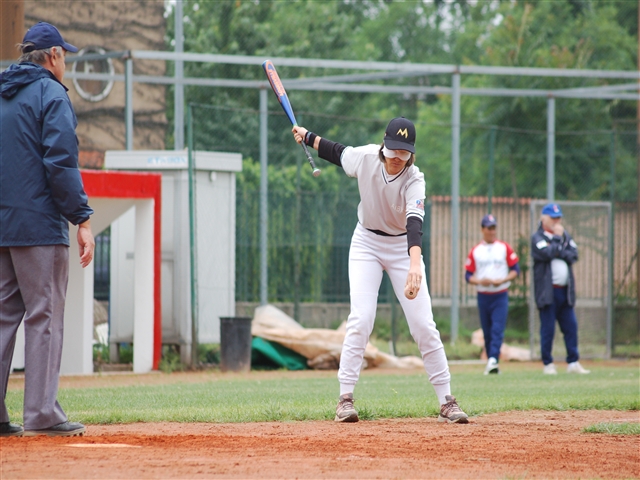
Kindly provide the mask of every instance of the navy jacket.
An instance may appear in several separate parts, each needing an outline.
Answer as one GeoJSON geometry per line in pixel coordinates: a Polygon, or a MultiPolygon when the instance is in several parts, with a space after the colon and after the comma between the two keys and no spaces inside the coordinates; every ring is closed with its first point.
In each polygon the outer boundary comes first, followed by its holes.
{"type": "Polygon", "coordinates": [[[544,230],[541,224],[538,229],[531,237],[531,250],[534,262],[533,269],[534,288],[536,305],[540,309],[553,303],[554,299],[551,266],[551,261],[556,258],[562,259],[567,263],[569,272],[568,293],[568,301],[569,305],[574,306],[576,297],[575,292],[575,284],[572,266],[578,259],[577,245],[566,230],[562,237],[556,235],[546,236],[544,230]]]}
{"type": "Polygon", "coordinates": [[[93,211],[89,206],[78,166],[78,143],[75,131],[77,120],[65,86],[60,83],[51,72],[39,65],[28,63],[12,65],[0,75],[0,247],[16,246],[69,245],[69,222],[76,225],[89,219],[93,211]]]}

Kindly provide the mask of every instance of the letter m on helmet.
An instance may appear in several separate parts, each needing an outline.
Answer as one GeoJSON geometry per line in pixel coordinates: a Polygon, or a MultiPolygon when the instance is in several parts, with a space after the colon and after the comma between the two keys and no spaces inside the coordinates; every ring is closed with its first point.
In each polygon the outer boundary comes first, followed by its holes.
{"type": "Polygon", "coordinates": [[[407,128],[403,129],[399,129],[397,133],[399,135],[401,135],[405,137],[406,138],[408,138],[408,132],[407,128]]]}

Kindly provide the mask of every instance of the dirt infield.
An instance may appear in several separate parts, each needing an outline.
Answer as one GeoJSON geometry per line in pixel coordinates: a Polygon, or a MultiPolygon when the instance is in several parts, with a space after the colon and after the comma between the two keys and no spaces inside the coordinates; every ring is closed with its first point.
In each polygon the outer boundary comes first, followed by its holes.
{"type": "Polygon", "coordinates": [[[467,425],[438,424],[435,418],[369,421],[352,424],[336,424],[332,422],[306,422],[226,424],[181,424],[169,423],[89,426],[87,436],[70,438],[0,438],[0,478],[98,478],[102,479],[183,478],[434,478],[504,479],[509,478],[640,478],[640,437],[581,433],[582,428],[599,422],[639,422],[640,412],[600,411],[573,411],[563,412],[535,411],[501,413],[476,417],[467,425]]]}

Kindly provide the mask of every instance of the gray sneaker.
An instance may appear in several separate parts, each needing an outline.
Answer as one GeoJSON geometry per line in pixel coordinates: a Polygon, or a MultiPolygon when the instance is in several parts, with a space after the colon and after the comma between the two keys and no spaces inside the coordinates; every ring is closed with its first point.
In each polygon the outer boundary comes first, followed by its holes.
{"type": "Polygon", "coordinates": [[[457,423],[465,424],[468,423],[468,415],[461,410],[456,401],[455,397],[451,395],[447,395],[445,398],[447,402],[441,406],[440,415],[439,413],[438,422],[457,423]]]}
{"type": "Polygon", "coordinates": [[[83,436],[86,430],[85,426],[80,423],[68,421],[45,429],[31,430],[25,430],[23,436],[27,437],[43,435],[52,437],[55,436],[83,436]]]}
{"type": "Polygon", "coordinates": [[[338,404],[336,409],[336,413],[334,421],[339,422],[344,422],[351,423],[359,421],[358,414],[354,407],[354,401],[352,393],[348,393],[340,396],[338,404]]]}

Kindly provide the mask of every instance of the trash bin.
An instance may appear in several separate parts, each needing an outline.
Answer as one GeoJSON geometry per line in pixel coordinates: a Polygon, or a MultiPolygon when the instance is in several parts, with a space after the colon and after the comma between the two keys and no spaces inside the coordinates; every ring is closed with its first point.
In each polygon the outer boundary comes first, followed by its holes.
{"type": "Polygon", "coordinates": [[[222,372],[231,371],[237,372],[246,371],[250,371],[251,363],[251,344],[252,340],[251,331],[251,317],[220,317],[220,368],[222,372]]]}

